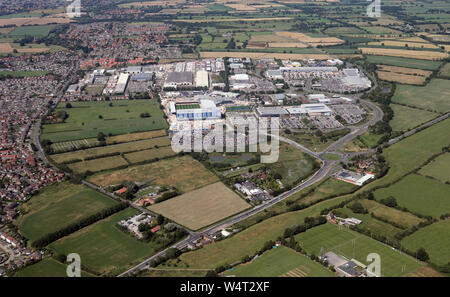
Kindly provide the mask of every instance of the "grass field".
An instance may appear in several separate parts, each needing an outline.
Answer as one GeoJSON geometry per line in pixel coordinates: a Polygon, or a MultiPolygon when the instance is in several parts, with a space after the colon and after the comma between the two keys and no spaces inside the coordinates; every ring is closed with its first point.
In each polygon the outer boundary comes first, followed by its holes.
{"type": "Polygon", "coordinates": [[[307,188],[292,196],[289,200],[298,200],[298,202],[307,204],[316,202],[321,199],[330,195],[337,195],[350,192],[358,186],[348,183],[332,178],[328,178],[322,183],[318,186],[313,186],[310,188],[314,188],[314,191],[303,198],[299,200],[299,196],[309,191],[310,187],[307,188]]]}
{"type": "Polygon", "coordinates": [[[140,132],[152,130],[159,130],[167,128],[167,123],[163,117],[163,113],[157,100],[123,100],[119,101],[81,102],[72,102],[72,108],[66,108],[62,102],[55,111],[64,110],[68,115],[65,123],[57,124],[44,125],[42,131],[41,139],[48,139],[54,142],[59,142],[97,137],[98,132],[103,132],[106,136],[110,133],[113,135],[125,134],[133,132],[140,132]],[[150,113],[151,117],[147,118],[141,118],[140,114],[145,112],[150,113]],[[112,102],[112,106],[108,105],[112,102]]]}
{"type": "Polygon", "coordinates": [[[420,174],[424,176],[429,176],[437,179],[444,183],[450,183],[450,152],[445,154],[438,157],[430,163],[428,164],[419,171],[420,174]]]}
{"type": "Polygon", "coordinates": [[[387,81],[413,85],[422,85],[426,82],[426,77],[422,76],[415,75],[411,75],[399,73],[387,71],[377,70],[377,75],[379,79],[387,81]]]}
{"type": "Polygon", "coordinates": [[[276,240],[277,237],[282,235],[286,228],[291,227],[295,224],[303,224],[305,217],[318,215],[323,208],[329,207],[337,204],[351,197],[342,197],[323,202],[303,210],[294,212],[290,212],[273,217],[263,221],[244,230],[227,239],[206,246],[201,249],[180,255],[181,264],[189,265],[190,268],[211,269],[223,264],[230,264],[239,261],[243,256],[252,255],[257,251],[261,249],[265,242],[269,240],[276,240]]]}
{"type": "Polygon", "coordinates": [[[380,217],[389,221],[405,227],[406,228],[410,228],[418,224],[424,220],[417,217],[410,213],[401,211],[394,208],[388,207],[375,201],[363,199],[358,201],[370,212],[374,214],[375,216],[380,217]]]}
{"type": "Polygon", "coordinates": [[[248,277],[331,277],[336,275],[321,265],[287,247],[282,246],[268,251],[258,258],[251,261],[250,263],[242,264],[222,274],[225,276],[248,277]]]}
{"type": "MultiPolygon", "coordinates": [[[[106,144],[109,145],[129,142],[142,140],[166,136],[167,132],[164,130],[155,130],[153,131],[141,132],[124,134],[110,137],[106,137],[106,144]]],[[[87,138],[89,139],[73,140],[64,142],[52,143],[51,147],[54,153],[61,153],[74,150],[84,149],[100,145],[100,142],[95,138],[87,138]]]]}
{"type": "Polygon", "coordinates": [[[299,179],[304,178],[312,173],[313,171],[314,160],[293,146],[282,143],[280,146],[280,155],[276,163],[268,164],[266,165],[275,173],[279,173],[282,177],[282,181],[285,185],[292,184],[298,181],[299,179]]]}
{"type": "Polygon", "coordinates": [[[427,178],[416,174],[412,174],[407,176],[399,182],[392,185],[387,188],[378,189],[374,193],[375,197],[378,201],[391,196],[395,197],[399,205],[417,213],[424,215],[429,215],[437,218],[442,214],[450,212],[450,185],[447,185],[433,179],[427,178]]]}
{"type": "Polygon", "coordinates": [[[295,238],[306,251],[310,254],[320,255],[322,247],[325,252],[332,251],[349,259],[354,259],[366,265],[370,263],[366,259],[370,253],[378,253],[381,258],[381,271],[383,276],[402,276],[422,266],[412,258],[395,250],[390,247],[370,238],[363,236],[344,227],[341,229],[336,225],[328,223],[327,224],[316,227],[298,235],[295,238]],[[405,271],[401,271],[404,265],[406,265],[405,271]]]}
{"type": "Polygon", "coordinates": [[[83,218],[96,213],[101,210],[117,204],[114,200],[82,185],[74,185],[67,183],[56,184],[45,189],[40,194],[33,198],[23,206],[24,215],[18,221],[18,226],[21,234],[33,241],[49,233],[57,231],[62,228],[83,218]]]}
{"type": "Polygon", "coordinates": [[[231,216],[244,210],[251,206],[222,183],[218,182],[165,201],[154,205],[149,208],[150,210],[160,214],[192,230],[196,230],[231,216]]]}
{"type": "Polygon", "coordinates": [[[390,224],[374,218],[369,214],[363,214],[355,213],[348,208],[343,208],[338,210],[342,213],[346,215],[347,217],[360,219],[363,222],[357,227],[363,230],[365,230],[371,234],[375,234],[379,236],[382,236],[390,240],[395,240],[395,235],[403,230],[390,224]]]}
{"type": "Polygon", "coordinates": [[[69,162],[75,160],[84,160],[87,158],[94,158],[99,156],[103,156],[107,154],[116,153],[121,153],[132,152],[151,149],[154,148],[170,146],[170,139],[167,137],[162,137],[158,138],[155,138],[125,143],[92,148],[88,149],[81,150],[60,154],[52,155],[51,157],[55,162],[60,163],[64,163],[69,162]]]}
{"type": "Polygon", "coordinates": [[[450,63],[446,63],[440,70],[439,72],[439,76],[441,77],[450,78],[450,63]]]}
{"type": "Polygon", "coordinates": [[[155,148],[141,151],[130,153],[124,154],[124,158],[126,159],[133,164],[143,162],[164,158],[176,155],[171,146],[165,146],[167,147],[155,148]]]}
{"type": "Polygon", "coordinates": [[[43,37],[48,35],[50,31],[56,27],[55,25],[42,25],[40,26],[22,26],[8,33],[10,34],[7,35],[14,37],[34,36],[35,37],[43,37]]]}
{"type": "Polygon", "coordinates": [[[88,171],[93,172],[98,172],[116,168],[129,165],[129,164],[122,156],[118,155],[119,156],[114,156],[91,160],[68,164],[68,167],[72,170],[77,173],[84,173],[88,171]]]}
{"type": "Polygon", "coordinates": [[[105,186],[119,184],[125,181],[147,181],[152,180],[152,183],[160,185],[170,185],[185,193],[218,181],[218,178],[204,167],[201,163],[189,156],[184,156],[171,159],[163,160],[153,163],[129,167],[125,169],[93,175],[88,180],[100,186],[105,186]]]}
{"type": "Polygon", "coordinates": [[[415,106],[422,109],[440,112],[446,112],[450,110],[450,100],[447,99],[450,97],[450,86],[447,80],[439,79],[433,79],[425,87],[401,85],[398,86],[392,100],[395,103],[400,103],[412,106],[415,106]]]}
{"type": "MultiPolygon", "coordinates": [[[[51,258],[47,258],[34,264],[21,269],[14,273],[14,277],[67,277],[67,272],[66,274],[67,266],[62,264],[51,258]]],[[[81,271],[81,277],[92,277],[94,276],[83,271],[81,271]]]]}
{"type": "Polygon", "coordinates": [[[94,224],[80,230],[51,244],[49,248],[56,251],[61,254],[78,253],[82,260],[82,265],[93,271],[103,274],[116,274],[120,272],[155,253],[160,248],[153,242],[149,243],[145,243],[120,230],[116,226],[117,222],[134,215],[138,213],[136,210],[128,208],[94,224]]]}
{"type": "Polygon", "coordinates": [[[421,60],[417,59],[411,59],[400,57],[379,56],[373,55],[368,55],[366,59],[369,63],[389,65],[403,67],[420,69],[429,70],[433,70],[438,69],[441,63],[437,61],[421,60]]]}
{"type": "Polygon", "coordinates": [[[438,116],[438,113],[431,112],[424,110],[418,109],[396,104],[391,104],[390,106],[394,113],[394,118],[390,121],[390,125],[394,131],[405,131],[413,128],[419,126],[419,125],[429,121],[438,116]]]}
{"type": "Polygon", "coordinates": [[[430,261],[438,265],[444,265],[448,263],[450,258],[450,220],[449,219],[437,222],[432,224],[417,231],[411,235],[406,237],[402,241],[402,245],[413,252],[417,251],[417,249],[422,247],[426,250],[430,257],[430,261]]]}
{"type": "Polygon", "coordinates": [[[450,139],[441,136],[447,134],[450,128],[450,119],[447,119],[415,134],[395,144],[384,150],[383,154],[390,166],[388,174],[382,178],[375,181],[368,185],[366,189],[368,189],[393,182],[406,174],[419,167],[433,155],[441,152],[442,147],[450,145],[450,139]]]}

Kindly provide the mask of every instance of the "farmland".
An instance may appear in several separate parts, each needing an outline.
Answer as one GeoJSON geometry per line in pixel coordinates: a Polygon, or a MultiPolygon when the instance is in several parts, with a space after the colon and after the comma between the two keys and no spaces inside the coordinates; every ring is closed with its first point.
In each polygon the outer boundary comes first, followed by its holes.
{"type": "Polygon", "coordinates": [[[249,263],[235,267],[231,270],[225,271],[224,276],[249,277],[277,277],[281,276],[288,277],[330,277],[335,275],[319,264],[311,260],[307,257],[298,253],[291,249],[282,246],[268,251],[258,258],[253,260],[249,263]]]}
{"type": "Polygon", "coordinates": [[[439,76],[445,78],[450,78],[450,63],[446,63],[440,70],[439,72],[439,76]]]}
{"type": "Polygon", "coordinates": [[[67,183],[50,186],[23,206],[24,214],[19,220],[18,225],[21,234],[33,241],[47,234],[58,230],[85,217],[86,217],[118,203],[108,197],[101,194],[82,185],[74,185],[67,183]]]}
{"type": "Polygon", "coordinates": [[[387,246],[377,241],[361,235],[346,228],[339,229],[338,226],[329,223],[313,228],[305,232],[300,234],[295,237],[302,247],[310,254],[320,255],[322,247],[325,251],[332,251],[349,259],[355,259],[362,263],[368,264],[366,258],[371,253],[378,253],[381,258],[382,276],[402,276],[422,266],[411,257],[394,250],[387,246]],[[402,271],[403,265],[406,265],[406,270],[402,271]]]}
{"type": "Polygon", "coordinates": [[[428,164],[419,171],[420,174],[424,176],[430,176],[439,180],[444,183],[446,183],[450,182],[450,171],[448,170],[450,167],[450,152],[445,154],[438,157],[430,163],[428,164]]]}
{"type": "Polygon", "coordinates": [[[413,135],[395,144],[384,150],[383,155],[390,164],[390,168],[388,174],[382,178],[375,181],[368,185],[366,189],[370,189],[374,187],[387,184],[397,180],[406,174],[417,168],[418,168],[432,156],[441,152],[443,147],[450,145],[450,140],[440,136],[445,135],[450,127],[450,120],[447,119],[413,135]]]}
{"type": "MultiPolygon", "coordinates": [[[[107,136],[105,141],[107,145],[137,141],[165,136],[168,134],[165,130],[154,130],[154,131],[131,133],[108,137],[107,136]]],[[[99,146],[101,142],[96,138],[87,138],[89,139],[74,140],[63,142],[53,143],[51,146],[52,152],[57,153],[63,153],[63,152],[89,148],[99,146]]]]}
{"type": "Polygon", "coordinates": [[[401,83],[406,84],[413,84],[420,85],[425,83],[425,79],[430,76],[432,72],[430,71],[416,69],[400,67],[395,66],[377,65],[378,71],[377,69],[377,74],[379,78],[383,80],[401,83]]]}
{"type": "Polygon", "coordinates": [[[450,251],[448,248],[450,245],[450,220],[448,219],[433,224],[423,228],[408,236],[402,240],[402,245],[414,253],[418,248],[424,248],[430,256],[430,261],[438,265],[444,265],[448,263],[448,259],[450,259],[450,251]]]}
{"type": "Polygon", "coordinates": [[[73,163],[68,165],[69,168],[76,173],[84,173],[89,171],[92,172],[98,172],[116,168],[128,165],[128,162],[121,156],[111,156],[113,157],[108,157],[79,162],[73,163]]]}
{"type": "Polygon", "coordinates": [[[181,191],[188,192],[193,190],[215,182],[218,180],[216,176],[203,167],[203,165],[189,156],[184,156],[175,158],[163,160],[153,163],[134,166],[111,172],[97,174],[89,177],[89,181],[102,187],[110,185],[119,184],[124,181],[145,181],[152,180],[153,183],[160,185],[165,185],[169,184],[181,191]]]}
{"type": "Polygon", "coordinates": [[[250,207],[247,203],[231,190],[222,183],[218,182],[190,192],[157,204],[153,205],[149,209],[166,217],[192,230],[197,230],[201,228],[240,212],[250,207]]]}
{"type": "Polygon", "coordinates": [[[434,70],[439,68],[441,62],[435,61],[423,60],[415,59],[411,59],[403,57],[376,56],[372,55],[368,55],[366,59],[369,63],[389,65],[395,66],[412,68],[428,70],[434,70]]]}
{"type": "Polygon", "coordinates": [[[450,102],[448,99],[450,96],[450,88],[447,80],[439,79],[432,79],[430,83],[423,87],[402,85],[398,86],[392,100],[393,102],[407,105],[431,111],[435,111],[444,113],[450,110],[450,102]]]}
{"type": "Polygon", "coordinates": [[[363,199],[359,201],[363,206],[363,207],[367,209],[369,213],[373,213],[376,217],[382,218],[390,222],[397,224],[406,228],[410,228],[418,224],[424,220],[417,217],[410,213],[401,211],[394,208],[388,207],[375,201],[363,199]]]}
{"type": "Polygon", "coordinates": [[[126,209],[94,224],[80,230],[53,243],[48,248],[62,254],[78,253],[83,261],[84,266],[100,274],[115,274],[153,254],[159,249],[158,245],[154,243],[145,243],[120,230],[116,226],[117,222],[134,215],[138,212],[131,209],[126,209]]]}
{"type": "Polygon", "coordinates": [[[66,108],[60,104],[55,111],[65,111],[68,116],[64,123],[44,125],[41,137],[41,139],[47,139],[53,142],[59,142],[97,137],[98,132],[102,132],[106,135],[112,134],[110,136],[135,132],[140,132],[152,130],[159,130],[167,128],[167,124],[163,117],[163,113],[157,101],[153,100],[120,100],[122,101],[112,103],[107,101],[95,102],[72,102],[72,108],[66,108]],[[148,112],[151,116],[147,118],[139,117],[142,112],[148,112]]]}
{"type": "Polygon", "coordinates": [[[204,52],[200,52],[200,57],[205,58],[221,58],[225,57],[238,58],[243,58],[248,57],[254,59],[268,58],[283,59],[292,59],[296,60],[305,59],[315,59],[322,60],[332,58],[328,55],[324,54],[298,54],[282,53],[260,52],[204,52]]]}
{"type": "Polygon", "coordinates": [[[122,153],[139,151],[148,149],[161,147],[170,146],[170,142],[169,138],[165,137],[161,137],[159,138],[155,138],[130,142],[102,147],[91,148],[67,153],[52,155],[51,157],[55,162],[60,163],[66,163],[75,160],[81,160],[90,159],[109,154],[116,153],[122,153]]]}
{"type": "Polygon", "coordinates": [[[401,207],[405,207],[413,212],[438,218],[441,215],[450,212],[450,199],[448,199],[450,191],[450,185],[447,185],[435,180],[415,174],[412,174],[407,176],[400,181],[386,188],[379,189],[374,192],[375,197],[378,201],[386,198],[390,196],[396,198],[397,202],[401,207]]]}
{"type": "Polygon", "coordinates": [[[448,54],[443,52],[431,51],[406,50],[400,49],[396,49],[374,48],[366,48],[362,47],[364,48],[359,48],[363,54],[376,55],[396,57],[402,57],[416,59],[433,60],[441,60],[447,58],[448,54]]]}
{"type": "MultiPolygon", "coordinates": [[[[17,271],[14,275],[14,277],[67,277],[67,266],[58,262],[51,258],[47,258],[42,260],[35,264],[28,266],[17,271]]],[[[93,275],[87,273],[81,270],[81,277],[92,277],[93,275]]]]}
{"type": "Polygon", "coordinates": [[[429,121],[438,116],[438,113],[431,112],[424,110],[418,109],[396,104],[391,104],[390,106],[394,112],[394,116],[390,124],[394,131],[404,131],[408,130],[428,121],[429,121]]]}

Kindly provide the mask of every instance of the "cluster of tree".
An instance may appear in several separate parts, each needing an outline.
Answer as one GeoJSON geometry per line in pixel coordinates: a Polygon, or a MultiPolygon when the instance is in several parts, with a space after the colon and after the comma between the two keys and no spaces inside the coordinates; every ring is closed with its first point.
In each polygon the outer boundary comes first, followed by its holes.
{"type": "Polygon", "coordinates": [[[348,207],[350,209],[355,213],[360,214],[366,214],[369,212],[363,206],[360,202],[354,202],[346,207],[348,207]]]}

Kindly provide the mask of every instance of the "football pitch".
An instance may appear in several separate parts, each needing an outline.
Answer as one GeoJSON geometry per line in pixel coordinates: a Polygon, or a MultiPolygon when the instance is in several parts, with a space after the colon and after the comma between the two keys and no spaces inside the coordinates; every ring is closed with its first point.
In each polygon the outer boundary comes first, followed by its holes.
{"type": "Polygon", "coordinates": [[[411,257],[396,250],[373,239],[359,234],[344,227],[339,228],[339,226],[329,223],[316,227],[298,235],[295,238],[301,246],[310,254],[320,255],[322,250],[324,253],[331,251],[348,259],[355,259],[360,262],[368,265],[367,256],[371,253],[376,253],[380,255],[381,259],[381,272],[383,276],[402,276],[416,269],[422,265],[411,257]]]}

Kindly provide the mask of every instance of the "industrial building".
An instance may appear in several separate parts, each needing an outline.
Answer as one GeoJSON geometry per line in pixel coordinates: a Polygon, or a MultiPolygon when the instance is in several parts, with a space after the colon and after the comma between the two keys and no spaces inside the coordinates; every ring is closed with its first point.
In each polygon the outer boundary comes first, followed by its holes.
{"type": "Polygon", "coordinates": [[[328,116],[332,114],[333,113],[331,109],[329,108],[324,104],[318,103],[320,104],[302,104],[300,107],[305,109],[307,112],[309,116],[328,115],[328,116]]]}
{"type": "Polygon", "coordinates": [[[288,113],[284,108],[280,107],[258,107],[257,109],[257,113],[262,117],[279,117],[283,116],[288,115],[288,113]]]}
{"type": "Polygon", "coordinates": [[[182,86],[193,86],[194,80],[193,73],[191,72],[169,72],[166,80],[164,86],[166,88],[170,87],[172,88],[176,88],[182,86]]]}
{"type": "Polygon", "coordinates": [[[288,106],[290,107],[286,107],[286,109],[290,115],[295,116],[304,116],[308,114],[308,111],[306,109],[299,106],[288,106]]]}
{"type": "Polygon", "coordinates": [[[195,78],[196,87],[204,87],[208,88],[209,86],[209,76],[207,71],[203,70],[199,70],[196,74],[196,80],[195,78]]]}
{"type": "Polygon", "coordinates": [[[267,78],[275,80],[279,79],[280,80],[284,79],[283,78],[282,71],[280,70],[268,70],[266,73],[267,78]]]}
{"type": "Polygon", "coordinates": [[[221,113],[221,109],[217,107],[215,103],[211,100],[200,100],[200,102],[188,102],[178,103],[172,104],[171,102],[170,109],[171,113],[175,112],[177,120],[201,120],[220,119],[222,115],[221,113]]]}
{"type": "Polygon", "coordinates": [[[336,73],[338,72],[338,68],[333,66],[329,67],[281,67],[280,69],[281,71],[292,72],[303,72],[307,73],[318,72],[324,72],[336,73]]]}
{"type": "Polygon", "coordinates": [[[122,94],[124,93],[127,86],[127,85],[129,78],[129,74],[123,73],[121,74],[120,75],[116,85],[114,92],[116,94],[122,94]]]}

